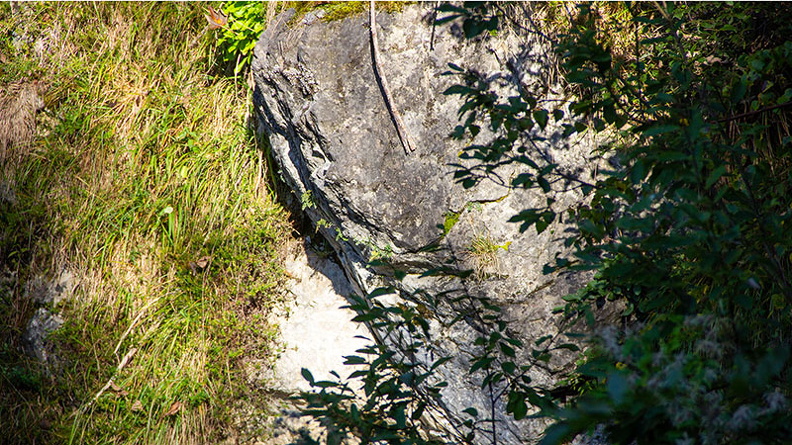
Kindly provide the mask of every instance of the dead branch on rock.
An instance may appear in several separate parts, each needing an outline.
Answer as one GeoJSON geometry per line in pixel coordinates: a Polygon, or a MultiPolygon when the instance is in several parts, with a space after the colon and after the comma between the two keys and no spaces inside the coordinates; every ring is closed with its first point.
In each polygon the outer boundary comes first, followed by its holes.
{"type": "Polygon", "coordinates": [[[370,1],[370,25],[369,23],[371,51],[374,73],[388,111],[396,129],[399,138],[406,154],[408,154],[414,150],[400,114],[393,104],[391,97],[390,89],[381,69],[379,61],[379,55],[375,15],[375,1],[370,1]]]}

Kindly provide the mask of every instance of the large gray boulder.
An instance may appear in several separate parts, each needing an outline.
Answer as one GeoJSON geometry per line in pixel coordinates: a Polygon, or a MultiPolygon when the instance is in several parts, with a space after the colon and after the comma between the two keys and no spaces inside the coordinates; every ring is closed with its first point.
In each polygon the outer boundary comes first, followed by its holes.
{"type": "MultiPolygon", "coordinates": [[[[515,29],[475,40],[465,40],[454,26],[433,27],[431,6],[418,3],[397,14],[376,13],[381,72],[391,87],[393,107],[400,113],[415,151],[404,150],[374,73],[366,14],[332,22],[296,20],[288,13],[277,18],[260,39],[253,63],[255,108],[260,131],[267,137],[281,176],[316,227],[333,246],[356,292],[363,295],[384,284],[393,285],[408,295],[420,288],[434,294],[453,291],[488,297],[503,308],[512,330],[529,346],[542,335],[557,333],[559,320],[551,310],[562,303],[561,298],[585,284],[584,276],[542,275],[542,267],[564,250],[561,237],[566,227],[559,220],[539,235],[532,228],[522,234],[508,219],[521,210],[542,206],[546,198],[542,193],[508,189],[489,181],[467,190],[452,180],[460,149],[472,142],[455,140],[449,135],[458,123],[459,99],[441,94],[458,80],[445,75],[449,62],[490,74],[503,94],[514,94],[518,85],[552,94],[544,73],[549,57],[533,36],[515,29]],[[421,277],[422,271],[440,267],[453,271],[475,270],[472,276],[421,277]],[[389,266],[370,266],[371,259],[386,259],[389,266]],[[408,273],[402,281],[393,278],[394,269],[408,273]],[[438,249],[421,250],[431,244],[438,249]]],[[[473,319],[447,326],[456,309],[449,304],[437,310],[432,328],[436,351],[454,358],[439,371],[449,383],[444,395],[449,423],[459,422],[454,414],[470,406],[489,414],[492,397],[480,388],[480,377],[468,375],[472,357],[479,352],[472,344],[483,327],[473,319]]],[[[561,143],[559,127],[547,128],[544,150],[554,161],[574,171],[588,168],[591,143],[561,143]]],[[[537,439],[544,425],[539,421],[514,422],[499,414],[498,443],[525,443],[537,439]]],[[[564,355],[530,370],[535,383],[549,386],[569,367],[574,355],[564,355]]],[[[582,196],[576,191],[555,192],[555,209],[560,212],[581,202],[582,196]]],[[[497,399],[495,412],[504,413],[503,400],[497,399]]],[[[500,171],[506,179],[516,170],[500,171]]],[[[528,361],[529,347],[522,358],[528,361]]]]}

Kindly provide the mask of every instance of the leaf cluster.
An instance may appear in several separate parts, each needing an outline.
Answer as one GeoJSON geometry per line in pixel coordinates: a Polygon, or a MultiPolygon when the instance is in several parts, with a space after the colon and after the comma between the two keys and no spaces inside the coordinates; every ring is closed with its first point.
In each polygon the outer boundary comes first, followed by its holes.
{"type": "Polygon", "coordinates": [[[226,15],[227,23],[218,29],[217,45],[221,66],[233,66],[233,74],[237,75],[250,66],[253,55],[253,51],[260,35],[265,30],[267,13],[265,2],[228,1],[223,3],[222,10],[226,15]]]}

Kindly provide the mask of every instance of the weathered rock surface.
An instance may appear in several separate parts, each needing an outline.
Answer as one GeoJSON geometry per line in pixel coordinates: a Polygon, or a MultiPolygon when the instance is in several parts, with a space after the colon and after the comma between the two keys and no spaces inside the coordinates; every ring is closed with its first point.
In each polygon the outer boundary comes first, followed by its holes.
{"type": "Polygon", "coordinates": [[[25,295],[38,307],[29,321],[22,338],[26,353],[30,356],[36,358],[44,365],[47,372],[52,372],[62,363],[57,355],[52,342],[48,338],[50,334],[61,327],[65,321],[60,315],[58,306],[65,300],[72,298],[77,281],[73,273],[65,267],[54,279],[47,279],[43,276],[38,276],[30,280],[25,286],[25,295]]]}
{"type": "Polygon", "coordinates": [[[341,307],[347,304],[345,297],[353,291],[341,267],[331,258],[313,251],[308,241],[293,247],[283,266],[290,277],[287,287],[291,299],[272,314],[267,325],[277,326],[279,333],[279,345],[283,348],[272,364],[272,358],[248,359],[246,366],[247,376],[252,388],[264,388],[269,400],[268,409],[275,412],[263,413],[241,401],[235,426],[239,434],[227,443],[248,443],[254,445],[283,445],[295,443],[306,443],[323,438],[324,431],[318,421],[300,415],[300,409],[289,397],[311,388],[301,373],[302,368],[310,369],[316,381],[332,379],[331,370],[344,377],[354,370],[343,364],[345,356],[355,354],[356,350],[371,343],[359,337],[369,335],[365,327],[352,321],[355,312],[341,307]]]}
{"type": "MultiPolygon", "coordinates": [[[[407,154],[402,147],[374,75],[370,51],[367,16],[357,16],[340,21],[287,24],[289,15],[282,15],[262,36],[255,52],[253,67],[256,90],[254,98],[260,129],[268,138],[283,179],[301,200],[307,214],[335,249],[357,293],[366,293],[384,284],[392,284],[408,293],[420,288],[436,294],[451,290],[489,297],[504,308],[505,316],[528,346],[539,336],[557,331],[557,320],[551,313],[565,295],[582,286],[583,277],[542,275],[542,267],[563,249],[559,238],[565,227],[558,222],[539,235],[532,229],[524,233],[506,220],[523,209],[537,207],[545,202],[542,194],[508,190],[491,182],[466,191],[453,181],[450,163],[459,162],[458,152],[471,141],[456,141],[449,136],[458,122],[459,100],[441,94],[456,80],[444,75],[449,63],[476,69],[497,78],[503,91],[513,90],[518,82],[529,88],[542,83],[546,56],[528,33],[504,32],[495,37],[466,42],[453,27],[433,27],[430,6],[413,5],[398,14],[377,13],[381,72],[391,86],[393,105],[401,114],[416,151],[407,154]],[[419,278],[424,270],[441,266],[456,270],[476,269],[472,278],[419,278]],[[475,250],[474,240],[503,247],[486,256],[475,250]],[[368,266],[370,259],[386,258],[393,268],[368,266]],[[409,273],[402,282],[391,278],[394,268],[409,273]],[[426,253],[422,248],[435,242],[440,248],[426,253]]],[[[455,358],[440,372],[450,385],[443,395],[450,413],[472,406],[488,414],[491,400],[468,373],[478,327],[473,323],[441,328],[453,313],[438,311],[434,337],[438,351],[455,358]]],[[[559,144],[558,128],[548,128],[545,151],[554,161],[575,170],[587,166],[589,149],[584,142],[573,146],[559,144]]],[[[537,438],[542,425],[536,422],[512,422],[502,415],[498,443],[527,443],[537,438]]],[[[559,358],[543,367],[532,368],[533,382],[551,384],[557,373],[569,365],[569,357],[559,358]]],[[[557,210],[576,205],[582,197],[573,191],[555,195],[557,210]]],[[[497,400],[497,412],[504,413],[503,400],[497,400]]]]}
{"type": "Polygon", "coordinates": [[[341,267],[328,258],[323,258],[309,248],[299,249],[295,256],[286,261],[285,268],[292,278],[289,285],[289,292],[294,297],[277,315],[281,343],[284,349],[273,368],[272,388],[284,392],[307,391],[311,387],[301,374],[302,368],[310,369],[317,380],[331,379],[330,371],[334,371],[343,376],[351,372],[352,368],[343,365],[343,356],[355,354],[356,350],[371,343],[359,337],[368,335],[365,327],[351,320],[356,314],[348,309],[341,309],[348,303],[344,298],[354,292],[341,267]]]}

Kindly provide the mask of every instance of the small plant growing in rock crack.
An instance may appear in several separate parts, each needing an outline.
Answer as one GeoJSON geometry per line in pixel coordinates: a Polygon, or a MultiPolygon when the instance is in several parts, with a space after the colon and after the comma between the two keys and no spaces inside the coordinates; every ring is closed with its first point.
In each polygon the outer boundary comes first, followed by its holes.
{"type": "Polygon", "coordinates": [[[444,220],[442,225],[438,225],[438,229],[442,229],[442,236],[448,235],[453,228],[458,222],[461,214],[461,212],[453,212],[449,211],[444,214],[444,220]]]}
{"type": "Polygon", "coordinates": [[[369,253],[369,262],[386,262],[392,258],[394,253],[392,245],[387,245],[384,247],[379,247],[374,241],[369,238],[361,239],[357,238],[353,241],[359,245],[365,247],[369,253]]]}
{"type": "Polygon", "coordinates": [[[301,208],[303,211],[310,208],[315,208],[317,204],[311,190],[307,190],[300,195],[301,208]]]}
{"type": "Polygon", "coordinates": [[[500,262],[498,258],[498,250],[508,251],[511,241],[501,244],[496,244],[490,235],[477,234],[473,239],[465,251],[465,255],[472,264],[473,268],[473,272],[472,277],[477,280],[484,280],[490,277],[500,275],[501,271],[500,262]]]}

